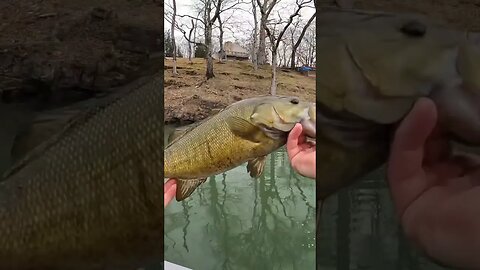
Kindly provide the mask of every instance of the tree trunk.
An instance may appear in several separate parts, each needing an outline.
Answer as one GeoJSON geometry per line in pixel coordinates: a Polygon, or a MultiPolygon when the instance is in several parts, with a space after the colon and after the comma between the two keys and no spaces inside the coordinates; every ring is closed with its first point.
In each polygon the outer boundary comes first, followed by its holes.
{"type": "Polygon", "coordinates": [[[258,37],[257,39],[258,31],[258,21],[257,16],[256,3],[255,5],[256,0],[252,0],[252,7],[254,20],[254,24],[253,43],[253,48],[252,61],[254,66],[254,70],[256,70],[258,69],[258,65],[257,60],[258,62],[257,55],[257,43],[258,37]]]}
{"type": "MultiPolygon", "coordinates": [[[[194,46],[195,45],[190,42],[188,42],[188,51],[189,57],[188,55],[189,63],[192,64],[192,46],[194,46]]],[[[189,40],[193,40],[191,39],[192,37],[191,38],[192,34],[193,30],[194,32],[195,26],[193,18],[191,21],[192,25],[192,27],[189,32],[189,40]]]]}
{"type": "Polygon", "coordinates": [[[218,19],[219,25],[219,29],[220,33],[219,38],[220,47],[219,54],[220,62],[222,62],[224,61],[226,57],[224,49],[223,38],[224,34],[223,25],[221,18],[221,16],[219,16],[218,19]]]}
{"type": "Polygon", "coordinates": [[[205,44],[207,48],[207,63],[206,76],[207,80],[212,78],[215,77],[213,70],[213,60],[212,53],[213,49],[212,42],[212,25],[209,21],[206,26],[205,33],[205,44]]]}
{"type": "Polygon", "coordinates": [[[276,73],[277,65],[277,48],[273,48],[272,51],[272,76],[271,91],[271,95],[276,95],[277,85],[277,71],[276,73]]]}
{"type": "Polygon", "coordinates": [[[296,65],[295,60],[296,62],[296,50],[292,50],[290,63],[290,67],[292,70],[295,69],[296,65]]]}
{"type": "Polygon", "coordinates": [[[265,65],[266,63],[266,32],[263,26],[267,18],[266,19],[263,15],[261,18],[261,24],[259,38],[259,43],[257,57],[257,64],[260,65],[265,65]]]}
{"type": "Polygon", "coordinates": [[[171,32],[173,51],[173,74],[174,76],[178,75],[177,70],[176,58],[177,52],[175,38],[174,32],[175,32],[176,6],[176,2],[177,1],[173,0],[173,12],[172,19],[171,32]]]}
{"type": "MultiPolygon", "coordinates": [[[[195,27],[193,33],[193,41],[196,42],[197,30],[197,25],[198,21],[195,22],[195,27]]],[[[195,54],[197,46],[196,43],[193,43],[193,55],[194,59],[196,57],[195,54]]]]}

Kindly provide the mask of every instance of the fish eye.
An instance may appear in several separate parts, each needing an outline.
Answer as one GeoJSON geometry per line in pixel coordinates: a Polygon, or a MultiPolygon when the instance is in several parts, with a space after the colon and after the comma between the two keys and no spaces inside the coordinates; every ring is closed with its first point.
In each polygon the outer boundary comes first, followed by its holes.
{"type": "Polygon", "coordinates": [[[400,31],[404,34],[411,37],[421,37],[425,35],[426,31],[426,25],[418,21],[414,20],[413,20],[406,23],[401,26],[400,31]]]}
{"type": "Polygon", "coordinates": [[[290,103],[295,104],[299,104],[299,100],[296,98],[292,98],[290,101],[290,103]]]}

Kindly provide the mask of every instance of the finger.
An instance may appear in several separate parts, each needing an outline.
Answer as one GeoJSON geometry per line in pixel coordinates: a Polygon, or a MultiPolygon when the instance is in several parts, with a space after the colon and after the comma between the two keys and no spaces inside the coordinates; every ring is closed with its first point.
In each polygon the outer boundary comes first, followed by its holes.
{"type": "Polygon", "coordinates": [[[436,125],[437,115],[435,107],[432,101],[425,98],[421,98],[416,103],[411,111],[405,118],[397,129],[391,149],[388,167],[388,177],[390,184],[392,195],[399,213],[403,213],[405,207],[425,189],[428,181],[425,176],[422,167],[424,155],[424,147],[427,139],[436,125]],[[422,177],[414,177],[416,176],[424,176],[422,177]]]}
{"type": "Polygon", "coordinates": [[[426,140],[433,130],[435,126],[437,117],[435,108],[432,102],[428,99],[420,98],[411,111],[402,122],[395,133],[394,140],[391,149],[390,159],[389,161],[390,167],[389,172],[396,178],[405,178],[412,175],[422,168],[422,164],[424,156],[424,148],[426,140]]]}
{"type": "Polygon", "coordinates": [[[175,197],[177,184],[175,179],[169,179],[164,185],[164,207],[175,197]]]}
{"type": "Polygon", "coordinates": [[[301,124],[297,123],[294,127],[289,133],[286,145],[287,152],[291,160],[300,150],[298,146],[301,142],[300,141],[300,137],[302,133],[303,128],[302,128],[301,124]]]}
{"type": "Polygon", "coordinates": [[[165,191],[170,188],[174,185],[176,185],[176,179],[171,178],[169,179],[168,180],[168,181],[164,183],[164,191],[165,191]]]}

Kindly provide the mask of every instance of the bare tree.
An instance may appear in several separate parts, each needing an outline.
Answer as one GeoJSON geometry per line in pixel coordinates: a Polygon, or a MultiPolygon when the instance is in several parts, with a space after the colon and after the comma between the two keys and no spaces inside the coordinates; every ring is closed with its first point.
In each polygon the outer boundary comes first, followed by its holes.
{"type": "MultiPolygon", "coordinates": [[[[290,44],[293,49],[294,46],[296,41],[295,37],[296,39],[297,30],[301,22],[300,18],[293,23],[292,24],[293,27],[290,28],[290,44]]],[[[291,53],[290,55],[290,59],[291,61],[291,53]]],[[[290,67],[292,65],[290,61],[290,67]]]]}
{"type": "MultiPolygon", "coordinates": [[[[299,16],[300,10],[306,6],[314,0],[296,0],[296,8],[294,13],[289,16],[288,20],[281,31],[279,33],[276,37],[275,29],[270,27],[267,23],[268,15],[271,11],[278,0],[272,0],[268,6],[262,6],[259,0],[257,0],[257,4],[259,5],[261,14],[266,19],[262,23],[262,27],[265,31],[270,41],[271,46],[272,58],[272,76],[271,91],[271,95],[276,95],[277,81],[277,71],[276,73],[277,65],[277,56],[278,48],[286,31],[293,21],[295,17],[299,16]]],[[[278,25],[278,23],[273,24],[274,27],[278,25]]],[[[267,0],[263,3],[265,4],[267,0]]]]}
{"type": "Polygon", "coordinates": [[[222,21],[221,16],[220,14],[218,18],[219,26],[219,32],[220,30],[219,39],[219,43],[220,47],[219,54],[218,53],[220,61],[223,62],[223,61],[226,57],[226,56],[224,48],[224,41],[223,43],[224,31],[223,25],[222,21]]]}
{"type": "Polygon", "coordinates": [[[308,29],[305,34],[301,44],[297,49],[297,53],[299,57],[299,59],[302,64],[310,66],[315,64],[316,56],[316,41],[315,24],[308,28],[308,29]]]}
{"type": "MultiPolygon", "coordinates": [[[[187,50],[189,57],[189,62],[192,63],[192,56],[193,52],[192,45],[205,46],[202,43],[196,42],[197,22],[202,11],[197,12],[197,17],[188,16],[184,15],[180,15],[174,14],[173,10],[173,6],[168,5],[169,10],[165,10],[165,18],[172,26],[172,33],[175,28],[180,31],[183,35],[188,44],[187,50]],[[179,23],[176,17],[191,17],[191,24],[192,24],[191,28],[184,24],[179,25],[179,23]],[[188,29],[189,34],[186,33],[185,29],[188,29]],[[194,36],[192,40],[192,31],[194,36]],[[173,20],[171,19],[176,18],[173,20]]],[[[175,8],[176,10],[176,5],[175,8]]]]}
{"type": "Polygon", "coordinates": [[[220,12],[222,0],[216,0],[216,6],[213,17],[211,13],[213,9],[213,0],[200,0],[204,5],[204,10],[203,23],[205,27],[205,45],[207,48],[207,61],[206,78],[207,80],[215,77],[213,70],[213,60],[212,53],[213,55],[212,36],[212,29],[215,22],[218,19],[220,12]]]}
{"type": "Polygon", "coordinates": [[[262,26],[267,24],[267,21],[269,16],[278,0],[263,0],[263,4],[258,0],[257,0],[257,4],[261,13],[260,23],[261,27],[260,26],[259,40],[257,56],[257,64],[261,65],[265,65],[267,60],[266,53],[266,29],[262,26]]]}
{"type": "MultiPolygon", "coordinates": [[[[199,43],[196,42],[197,38],[197,31],[198,19],[202,11],[200,11],[202,10],[198,11],[196,17],[192,18],[190,18],[191,27],[188,26],[183,24],[179,26],[177,24],[177,29],[183,33],[184,37],[188,44],[188,55],[189,63],[192,64],[192,55],[194,55],[195,45],[196,47],[199,43]],[[186,31],[183,29],[186,28],[188,29],[188,38],[186,35],[186,31]],[[193,35],[193,40],[192,37],[192,33],[193,35]]],[[[182,17],[181,15],[178,16],[182,17]]],[[[203,44],[200,45],[203,46],[203,44]]]]}
{"type": "Polygon", "coordinates": [[[193,33],[196,27],[194,26],[196,26],[193,19],[191,19],[191,24],[192,26],[189,31],[189,35],[187,40],[188,46],[188,57],[190,65],[192,62],[192,42],[188,41],[192,39],[192,31],[193,33]]]}
{"type": "Polygon", "coordinates": [[[198,46],[205,46],[207,51],[207,57],[206,78],[207,80],[215,77],[213,70],[213,60],[212,53],[213,55],[212,35],[213,27],[215,22],[218,18],[221,10],[222,0],[199,0],[201,7],[199,10],[203,14],[202,18],[190,16],[191,15],[178,15],[178,17],[187,17],[194,20],[199,21],[204,27],[204,36],[205,42],[203,43],[198,42],[187,37],[186,32],[182,27],[177,27],[183,34],[185,39],[194,44],[198,46]]]}
{"type": "Polygon", "coordinates": [[[176,61],[177,50],[176,45],[175,37],[174,32],[175,34],[176,15],[176,0],[172,0],[173,3],[172,4],[173,11],[172,15],[171,32],[172,41],[173,53],[173,74],[174,76],[178,75],[176,61]]]}
{"type": "Polygon", "coordinates": [[[257,70],[258,68],[257,49],[257,43],[258,37],[257,39],[258,31],[258,20],[257,15],[256,0],[251,0],[253,17],[254,19],[253,39],[252,60],[254,66],[254,70],[257,70]]]}
{"type": "Polygon", "coordinates": [[[302,41],[305,34],[310,25],[315,18],[316,16],[316,11],[310,18],[307,22],[299,36],[295,44],[293,44],[291,55],[291,64],[290,68],[293,69],[295,69],[296,58],[296,51],[298,47],[302,41]]]}

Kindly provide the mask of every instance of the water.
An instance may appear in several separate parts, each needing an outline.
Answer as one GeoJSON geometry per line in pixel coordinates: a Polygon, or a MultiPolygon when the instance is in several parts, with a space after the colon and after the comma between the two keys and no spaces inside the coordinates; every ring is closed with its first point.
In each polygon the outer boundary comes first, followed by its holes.
{"type": "MultiPolygon", "coordinates": [[[[193,193],[191,197],[182,202],[173,201],[165,210],[165,260],[197,270],[236,269],[254,270],[258,269],[293,270],[298,269],[304,270],[315,269],[315,182],[300,176],[292,170],[285,151],[283,148],[269,155],[263,176],[256,180],[251,178],[246,171],[246,164],[219,175],[211,177],[193,193]]],[[[170,126],[166,131],[167,135],[171,132],[170,126]]]]}
{"type": "Polygon", "coordinates": [[[319,227],[320,234],[317,247],[320,255],[317,259],[318,269],[357,270],[382,270],[386,269],[405,270],[444,270],[448,269],[435,264],[418,252],[404,236],[395,215],[391,197],[385,179],[383,170],[378,170],[352,186],[343,190],[325,201],[319,227]]]}

